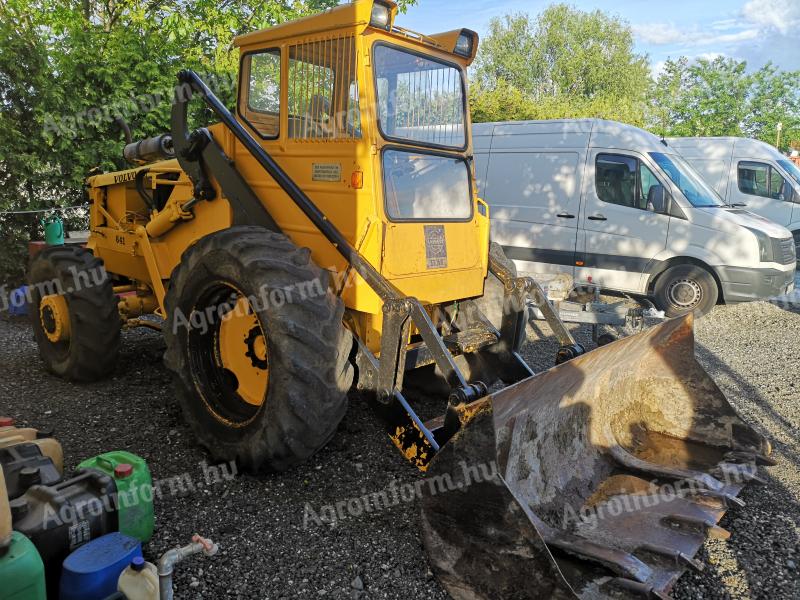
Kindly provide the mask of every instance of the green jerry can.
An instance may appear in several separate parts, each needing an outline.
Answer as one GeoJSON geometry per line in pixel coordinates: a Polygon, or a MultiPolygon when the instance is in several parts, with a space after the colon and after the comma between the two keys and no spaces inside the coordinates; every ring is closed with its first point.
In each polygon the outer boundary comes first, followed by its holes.
{"type": "Polygon", "coordinates": [[[64,245],[65,241],[65,236],[63,222],[60,216],[56,214],[53,214],[43,219],[41,223],[45,233],[45,243],[50,246],[57,245],[64,245]]]}
{"type": "Polygon", "coordinates": [[[0,600],[46,600],[46,593],[44,564],[36,548],[30,540],[19,532],[13,532],[10,545],[4,549],[0,547],[0,600]]]}
{"type": "Polygon", "coordinates": [[[145,543],[152,538],[154,527],[153,496],[152,476],[145,460],[131,453],[124,451],[113,451],[85,460],[78,466],[78,470],[89,469],[98,470],[112,477],[117,487],[117,497],[119,532],[145,543]]]}

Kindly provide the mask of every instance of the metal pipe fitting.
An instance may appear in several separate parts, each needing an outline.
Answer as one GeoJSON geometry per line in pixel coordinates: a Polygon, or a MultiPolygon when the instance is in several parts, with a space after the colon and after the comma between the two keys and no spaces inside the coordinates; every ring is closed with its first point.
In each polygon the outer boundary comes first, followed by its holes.
{"type": "Polygon", "coordinates": [[[195,534],[192,539],[192,543],[180,548],[171,549],[162,555],[159,560],[158,568],[160,595],[160,600],[173,600],[173,595],[172,578],[175,566],[187,558],[193,555],[201,552],[210,557],[214,556],[218,550],[218,546],[212,541],[195,534]]]}

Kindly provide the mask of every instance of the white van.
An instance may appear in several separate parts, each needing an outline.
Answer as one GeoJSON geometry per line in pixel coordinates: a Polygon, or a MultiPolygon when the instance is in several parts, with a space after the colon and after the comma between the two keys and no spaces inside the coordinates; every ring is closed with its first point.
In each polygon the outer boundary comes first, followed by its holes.
{"type": "Polygon", "coordinates": [[[698,137],[694,138],[668,138],[667,142],[689,162],[719,194],[728,204],[743,207],[789,229],[795,238],[796,248],[800,249],[800,168],[771,145],[757,140],[733,137],[698,137]]]}
{"type": "Polygon", "coordinates": [[[576,282],[594,284],[606,289],[653,297],[657,306],[672,316],[692,311],[707,312],[718,302],[742,302],[788,293],[794,289],[795,261],[794,239],[788,229],[741,209],[728,207],[676,151],[653,135],[635,127],[597,119],[474,124],[475,168],[479,193],[491,205],[492,238],[502,245],[521,273],[535,275],[563,271],[573,276],[576,282]]]}

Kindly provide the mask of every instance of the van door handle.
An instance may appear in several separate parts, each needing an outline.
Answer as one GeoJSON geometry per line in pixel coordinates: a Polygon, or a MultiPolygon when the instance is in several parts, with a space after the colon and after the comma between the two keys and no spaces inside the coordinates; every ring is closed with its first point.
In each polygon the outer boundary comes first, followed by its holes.
{"type": "Polygon", "coordinates": [[[600,214],[596,214],[588,217],[589,220],[598,221],[606,221],[607,219],[604,215],[600,214]]]}
{"type": "Polygon", "coordinates": [[[561,213],[556,215],[558,216],[556,217],[562,218],[571,219],[575,218],[575,215],[567,213],[561,213]]]}

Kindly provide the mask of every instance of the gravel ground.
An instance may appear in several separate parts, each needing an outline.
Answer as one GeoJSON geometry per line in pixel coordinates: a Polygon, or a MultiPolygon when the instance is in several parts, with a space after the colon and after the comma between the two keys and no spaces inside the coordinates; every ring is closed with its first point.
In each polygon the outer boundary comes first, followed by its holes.
{"type": "MultiPolygon", "coordinates": [[[[145,457],[165,493],[155,501],[157,524],[153,541],[145,547],[145,555],[153,561],[166,549],[187,543],[194,532],[213,538],[222,548],[214,559],[195,558],[177,567],[176,598],[448,598],[431,573],[421,545],[415,502],[339,521],[335,526],[303,522],[309,512],[345,499],[383,490],[394,480],[410,484],[421,476],[398,455],[381,431],[379,423],[358,396],[351,396],[351,408],[333,442],[305,467],[283,475],[238,476],[215,482],[206,476],[208,456],[196,446],[173,401],[168,374],[161,362],[164,345],[157,333],[140,330],[125,333],[122,359],[113,379],[90,385],[65,384],[42,369],[28,325],[24,320],[0,317],[0,414],[12,416],[25,425],[55,429],[65,451],[67,469],[83,459],[113,449],[125,449],[145,457]],[[166,482],[175,477],[189,478],[193,484],[172,495],[166,482]]],[[[765,472],[767,487],[748,486],[743,495],[747,507],[733,510],[721,522],[733,535],[727,542],[708,541],[700,557],[708,566],[703,574],[684,575],[673,592],[674,598],[800,598],[800,453],[798,372],[800,365],[800,309],[763,303],[717,308],[697,324],[698,357],[747,421],[773,440],[778,465],[765,472]]],[[[556,343],[549,340],[526,346],[525,356],[538,370],[550,366],[556,343]]],[[[587,331],[575,328],[575,333],[586,342],[587,331]]]]}

